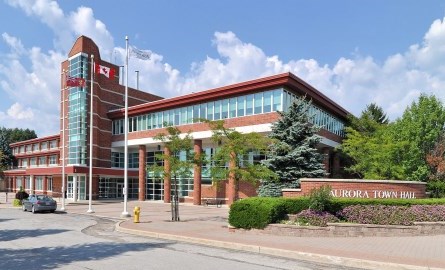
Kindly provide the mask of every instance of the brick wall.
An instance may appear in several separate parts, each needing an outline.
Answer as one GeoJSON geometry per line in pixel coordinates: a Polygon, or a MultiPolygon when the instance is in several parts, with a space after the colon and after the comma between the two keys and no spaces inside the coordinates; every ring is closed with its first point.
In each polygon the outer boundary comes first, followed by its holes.
{"type": "Polygon", "coordinates": [[[313,179],[305,178],[300,180],[301,182],[300,189],[283,189],[283,197],[296,197],[308,195],[312,189],[321,187],[322,186],[330,186],[332,190],[331,193],[334,197],[355,198],[380,199],[391,198],[413,199],[416,198],[426,198],[426,183],[422,182],[385,180],[333,179],[313,179]]]}

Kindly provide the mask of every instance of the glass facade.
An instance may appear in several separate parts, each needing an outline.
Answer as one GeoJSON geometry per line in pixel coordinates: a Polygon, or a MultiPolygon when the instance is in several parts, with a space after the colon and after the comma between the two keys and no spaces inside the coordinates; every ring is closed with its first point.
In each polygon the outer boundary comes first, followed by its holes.
{"type": "MultiPolygon", "coordinates": [[[[123,198],[124,178],[119,178],[99,177],[99,198],[105,199],[108,198],[123,198]]],[[[138,194],[139,186],[138,179],[130,178],[128,180],[128,199],[138,199],[138,194]]]]}
{"type": "MultiPolygon", "coordinates": [[[[129,132],[134,132],[166,127],[171,125],[176,126],[189,124],[199,122],[200,118],[211,120],[220,120],[280,111],[287,111],[292,103],[298,96],[284,89],[276,89],[227,99],[218,100],[200,104],[137,116],[129,117],[129,132]]],[[[341,120],[329,113],[311,103],[309,111],[310,122],[335,134],[340,136],[344,136],[344,124],[341,120]]],[[[124,119],[113,120],[112,129],[113,135],[124,134],[124,119]]]]}
{"type": "MultiPolygon", "coordinates": [[[[124,153],[118,152],[112,152],[111,159],[111,167],[116,168],[124,168],[124,153]]],[[[129,153],[128,155],[129,159],[128,160],[128,168],[139,168],[139,153],[129,153]]]]}
{"type": "MultiPolygon", "coordinates": [[[[87,151],[86,147],[87,131],[87,94],[86,87],[69,87],[68,106],[68,164],[85,165],[86,163],[86,157],[87,151]]],[[[79,54],[79,55],[69,60],[69,74],[71,77],[86,78],[88,73],[88,58],[86,54],[79,54]]]]}

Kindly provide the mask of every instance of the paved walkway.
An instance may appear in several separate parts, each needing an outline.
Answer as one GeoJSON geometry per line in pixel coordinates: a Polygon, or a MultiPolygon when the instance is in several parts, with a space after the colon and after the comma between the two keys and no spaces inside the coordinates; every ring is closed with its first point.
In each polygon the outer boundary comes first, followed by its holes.
{"type": "MultiPolygon", "coordinates": [[[[165,239],[175,240],[233,249],[307,260],[312,260],[370,269],[445,269],[445,235],[432,236],[394,237],[303,237],[281,236],[262,234],[257,231],[228,230],[228,207],[196,206],[188,204],[180,204],[180,222],[171,222],[171,212],[170,205],[158,202],[145,202],[129,201],[127,209],[131,215],[135,206],[141,207],[141,214],[140,223],[133,223],[133,217],[121,221],[117,226],[117,231],[165,239]]],[[[97,202],[93,205],[94,215],[113,218],[119,218],[123,210],[123,203],[118,202],[112,203],[97,202]]],[[[88,209],[88,204],[69,204],[66,212],[85,214],[88,209]]]]}
{"type": "MultiPolygon", "coordinates": [[[[140,223],[133,223],[133,217],[124,219],[120,217],[123,210],[123,202],[93,202],[94,215],[116,219],[122,219],[116,227],[118,231],[152,237],[247,251],[304,260],[315,261],[368,269],[445,269],[445,235],[402,237],[305,237],[279,236],[259,233],[257,230],[251,231],[229,230],[227,225],[228,211],[227,207],[218,208],[214,206],[196,206],[188,204],[180,204],[179,211],[181,222],[171,222],[171,214],[170,205],[158,202],[145,202],[129,201],[127,205],[128,212],[133,216],[133,208],[137,206],[141,207],[141,214],[140,223]]],[[[68,204],[66,208],[67,213],[87,214],[88,202],[74,204],[68,204]]]]}

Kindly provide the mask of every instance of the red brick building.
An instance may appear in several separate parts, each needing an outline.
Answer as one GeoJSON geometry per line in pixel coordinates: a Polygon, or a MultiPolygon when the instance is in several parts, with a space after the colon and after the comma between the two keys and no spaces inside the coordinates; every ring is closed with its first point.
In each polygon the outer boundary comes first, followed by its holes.
{"type": "MultiPolygon", "coordinates": [[[[119,83],[119,76],[111,76],[111,79],[97,73],[91,81],[91,54],[97,64],[118,71],[120,67],[101,59],[98,47],[91,39],[81,36],[76,41],[68,56],[67,60],[61,63],[61,101],[60,134],[11,144],[11,148],[18,162],[17,166],[5,172],[5,178],[8,188],[15,191],[21,186],[32,193],[43,193],[57,197],[61,196],[62,175],[65,175],[67,198],[71,200],[88,200],[90,128],[93,124],[93,166],[92,189],[93,199],[123,198],[124,177],[124,99],[125,87],[119,83]],[[67,76],[86,79],[86,86],[70,87],[65,84],[67,76]],[[93,80],[93,109],[90,108],[90,91],[93,80]],[[93,113],[93,123],[90,123],[90,113],[93,113]]],[[[195,120],[202,118],[213,120],[224,119],[227,127],[234,128],[242,132],[258,132],[266,134],[271,131],[271,124],[279,118],[277,111],[286,111],[296,97],[305,95],[312,100],[311,114],[315,115],[313,123],[323,127],[319,134],[323,137],[318,149],[325,155],[326,169],[332,177],[339,174],[339,159],[332,150],[341,142],[345,123],[348,112],[314,88],[291,73],[286,73],[204,91],[197,89],[195,93],[166,99],[143,91],[129,88],[128,93],[129,108],[128,145],[128,199],[170,201],[171,190],[169,179],[160,180],[154,179],[151,174],[146,172],[146,166],[154,163],[156,154],[165,150],[162,144],[152,138],[163,131],[165,123],[173,125],[185,132],[191,131],[194,141],[194,150],[210,157],[216,147],[210,140],[211,134],[208,125],[195,120]]],[[[213,188],[207,167],[195,168],[193,179],[180,179],[179,193],[182,200],[200,204],[202,198],[213,197],[228,198],[231,188],[227,182],[218,189],[213,188]]],[[[240,183],[238,197],[255,196],[255,187],[240,183]]],[[[261,154],[253,152],[247,158],[251,161],[261,159],[261,154]]]]}

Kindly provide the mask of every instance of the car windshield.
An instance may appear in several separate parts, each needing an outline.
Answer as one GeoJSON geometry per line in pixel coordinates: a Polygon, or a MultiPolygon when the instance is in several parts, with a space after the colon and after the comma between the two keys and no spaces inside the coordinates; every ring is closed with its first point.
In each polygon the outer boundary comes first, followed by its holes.
{"type": "Polygon", "coordinates": [[[51,198],[45,195],[37,195],[36,198],[37,196],[37,200],[51,200],[51,198]]]}

